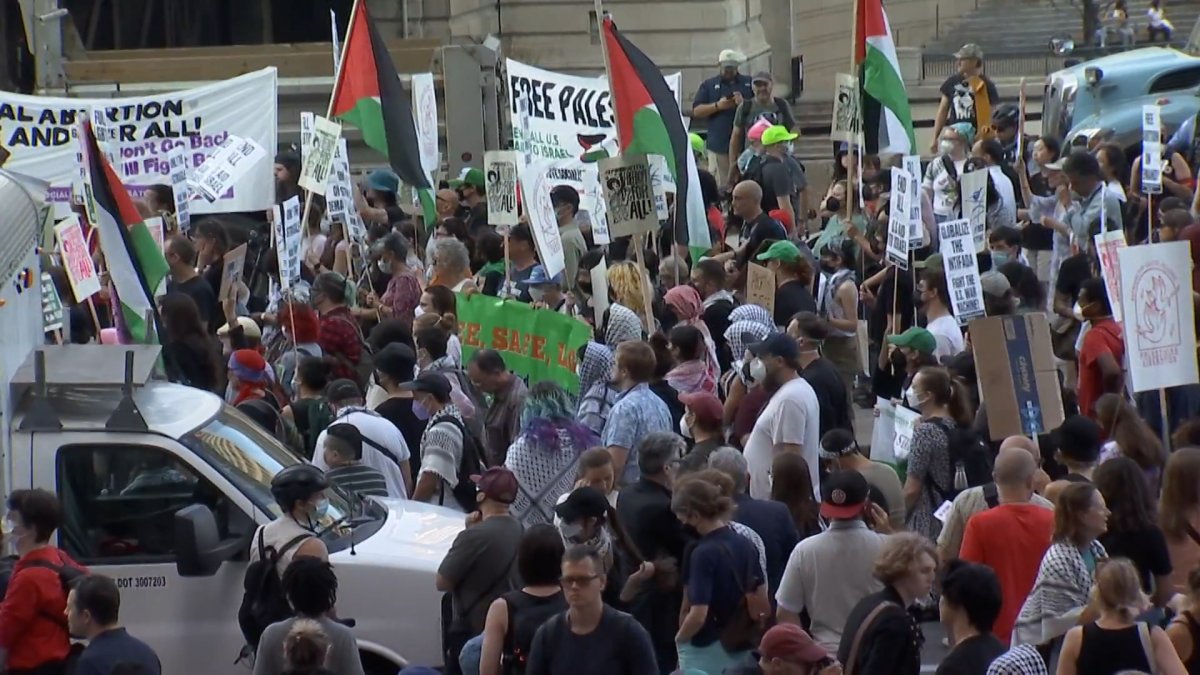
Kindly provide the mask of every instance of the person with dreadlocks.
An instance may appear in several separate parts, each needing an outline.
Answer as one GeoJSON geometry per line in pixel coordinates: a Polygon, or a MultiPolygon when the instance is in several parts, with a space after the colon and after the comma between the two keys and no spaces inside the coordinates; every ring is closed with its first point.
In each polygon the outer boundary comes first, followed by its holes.
{"type": "Polygon", "coordinates": [[[254,671],[255,675],[280,675],[285,669],[284,644],[295,622],[309,620],[318,624],[328,640],[329,648],[326,663],[329,670],[340,675],[363,675],[364,671],[360,658],[356,640],[351,629],[331,617],[337,598],[338,581],[331,564],[325,560],[311,557],[296,557],[283,573],[281,583],[284,594],[295,612],[294,617],[272,624],[265,629],[258,647],[254,671]]]}

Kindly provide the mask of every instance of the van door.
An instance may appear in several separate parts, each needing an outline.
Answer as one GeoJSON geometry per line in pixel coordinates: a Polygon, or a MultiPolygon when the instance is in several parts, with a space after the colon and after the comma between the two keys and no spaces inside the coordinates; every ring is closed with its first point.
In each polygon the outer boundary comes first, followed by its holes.
{"type": "Polygon", "coordinates": [[[244,536],[248,543],[256,526],[250,514],[256,513],[249,499],[209,465],[172,439],[152,434],[58,433],[35,435],[33,460],[35,485],[57,492],[64,508],[64,524],[59,533],[59,547],[94,572],[114,577],[121,592],[121,622],[136,636],[153,646],[161,659],[164,672],[195,672],[200,663],[206,672],[229,672],[244,643],[236,619],[248,553],[222,565],[212,577],[181,577],[176,569],[174,515],[180,508],[199,503],[213,510],[221,537],[244,536]]]}

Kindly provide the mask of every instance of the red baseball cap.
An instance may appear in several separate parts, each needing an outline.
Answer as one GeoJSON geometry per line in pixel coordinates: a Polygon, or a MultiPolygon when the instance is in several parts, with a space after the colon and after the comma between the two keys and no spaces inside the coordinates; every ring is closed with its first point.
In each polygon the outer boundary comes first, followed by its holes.
{"type": "Polygon", "coordinates": [[[804,629],[794,624],[784,623],[772,627],[763,634],[758,651],[762,656],[771,659],[777,659],[799,664],[813,664],[830,657],[828,652],[814,641],[804,629]]]}
{"type": "Polygon", "coordinates": [[[693,412],[698,419],[706,420],[710,424],[720,425],[723,420],[724,411],[722,403],[714,394],[706,392],[693,392],[679,395],[679,401],[693,412]]]}
{"type": "Polygon", "coordinates": [[[476,484],[480,492],[490,499],[503,503],[510,504],[514,502],[518,491],[517,480],[514,473],[505,467],[493,467],[486,470],[481,474],[470,476],[471,480],[476,484]]]}

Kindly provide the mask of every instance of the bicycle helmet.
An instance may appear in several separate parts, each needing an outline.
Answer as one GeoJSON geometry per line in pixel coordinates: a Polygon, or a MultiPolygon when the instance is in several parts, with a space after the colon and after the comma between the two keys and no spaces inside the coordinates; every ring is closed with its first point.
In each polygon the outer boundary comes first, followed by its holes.
{"type": "Polygon", "coordinates": [[[1016,104],[1006,103],[998,106],[994,109],[992,116],[992,126],[999,128],[1006,128],[1015,127],[1019,125],[1020,111],[1016,104]]]}
{"type": "Polygon", "coordinates": [[[298,464],[284,468],[271,479],[271,493],[278,505],[286,512],[290,512],[297,501],[307,500],[315,494],[329,487],[329,483],[322,470],[311,464],[298,464]]]}

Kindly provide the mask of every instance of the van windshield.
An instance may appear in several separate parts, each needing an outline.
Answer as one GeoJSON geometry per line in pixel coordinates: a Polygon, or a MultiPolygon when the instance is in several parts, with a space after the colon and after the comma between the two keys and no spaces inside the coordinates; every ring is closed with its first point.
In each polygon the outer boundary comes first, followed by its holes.
{"type": "MultiPolygon", "coordinates": [[[[230,406],[222,406],[220,412],[208,422],[182,437],[181,442],[208,462],[252,500],[256,506],[276,517],[283,514],[269,490],[272,477],[285,467],[300,463],[299,459],[244,415],[230,406]]],[[[349,498],[337,488],[326,489],[330,504],[326,522],[322,519],[321,525],[326,526],[351,514],[349,498]]]]}

